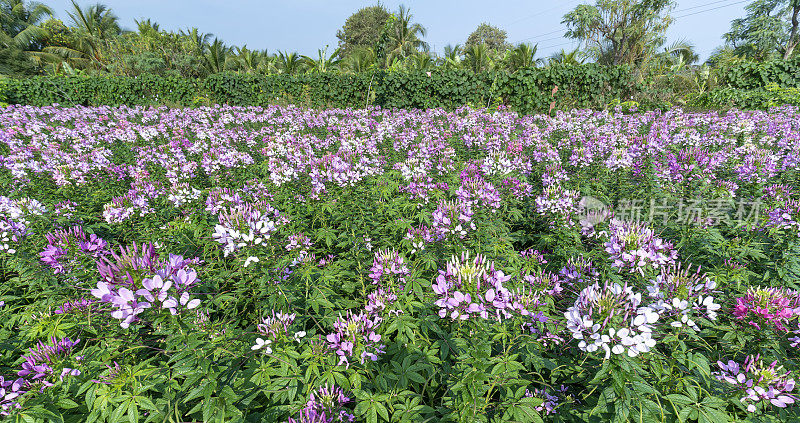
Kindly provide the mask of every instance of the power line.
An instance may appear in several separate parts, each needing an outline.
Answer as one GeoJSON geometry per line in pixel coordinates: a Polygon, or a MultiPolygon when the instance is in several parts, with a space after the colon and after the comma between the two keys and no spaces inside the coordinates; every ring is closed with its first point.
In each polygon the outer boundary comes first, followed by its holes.
{"type": "Polygon", "coordinates": [[[720,6],[695,12],[678,16],[676,16],[672,19],[678,19],[698,14],[707,12],[724,8],[732,6],[750,1],[751,0],[743,0],[728,4],[727,4],[720,6]]]}
{"type": "Polygon", "coordinates": [[[686,11],[700,8],[712,5],[714,4],[723,3],[730,0],[718,0],[712,2],[695,6],[681,9],[675,11],[675,13],[681,13],[686,11]]]}
{"type": "MultiPolygon", "coordinates": [[[[516,20],[508,24],[505,26],[509,26],[523,21],[549,12],[560,8],[564,6],[564,4],[561,4],[556,6],[530,15],[516,20]]],[[[582,0],[571,0],[566,4],[570,4],[575,3],[582,0]]]]}
{"type": "Polygon", "coordinates": [[[525,38],[515,41],[518,42],[534,39],[539,38],[543,36],[551,35],[556,33],[564,31],[564,30],[565,29],[561,28],[550,32],[540,34],[525,38]]]}

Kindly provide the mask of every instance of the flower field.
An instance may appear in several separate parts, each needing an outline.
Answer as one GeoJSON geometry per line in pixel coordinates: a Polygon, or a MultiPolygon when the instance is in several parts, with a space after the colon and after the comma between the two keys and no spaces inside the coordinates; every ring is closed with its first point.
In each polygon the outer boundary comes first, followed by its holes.
{"type": "Polygon", "coordinates": [[[0,413],[9,420],[76,422],[420,422],[424,421],[685,422],[800,421],[795,377],[800,368],[800,110],[788,107],[767,112],[688,113],[681,111],[634,113],[580,110],[525,117],[506,110],[311,110],[289,106],[190,108],[11,106],[0,111],[0,413]]]}

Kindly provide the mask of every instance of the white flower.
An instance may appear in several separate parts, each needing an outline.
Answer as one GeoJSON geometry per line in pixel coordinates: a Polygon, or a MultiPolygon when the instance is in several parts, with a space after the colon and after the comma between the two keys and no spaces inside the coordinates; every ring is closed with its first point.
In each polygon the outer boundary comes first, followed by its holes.
{"type": "Polygon", "coordinates": [[[299,331],[294,334],[294,339],[298,342],[300,342],[302,338],[306,336],[306,332],[304,331],[299,331]]]}
{"type": "Polygon", "coordinates": [[[268,346],[273,342],[270,340],[265,340],[261,338],[257,338],[256,340],[256,344],[252,346],[251,345],[251,350],[259,350],[263,348],[264,348],[266,353],[268,354],[272,353],[272,349],[268,346]]]}
{"type": "Polygon", "coordinates": [[[245,267],[245,268],[249,266],[251,262],[259,262],[259,258],[254,256],[251,256],[246,259],[246,260],[243,267],[245,267]]]}

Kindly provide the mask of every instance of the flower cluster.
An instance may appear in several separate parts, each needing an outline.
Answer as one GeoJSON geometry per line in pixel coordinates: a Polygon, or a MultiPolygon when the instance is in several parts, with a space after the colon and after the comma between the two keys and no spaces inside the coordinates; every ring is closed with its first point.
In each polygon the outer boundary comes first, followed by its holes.
{"type": "Polygon", "coordinates": [[[290,417],[286,423],[315,423],[354,422],[356,417],[343,407],[353,400],[346,396],[341,388],[335,386],[329,387],[327,384],[319,388],[316,392],[312,392],[306,405],[299,413],[296,418],[290,417]]]}
{"type": "Polygon", "coordinates": [[[288,222],[288,218],[284,216],[276,209],[267,203],[263,202],[247,203],[220,211],[219,220],[212,237],[223,246],[223,252],[226,257],[244,247],[254,247],[262,245],[265,241],[269,240],[273,233],[288,222]]]}
{"type": "Polygon", "coordinates": [[[46,212],[45,208],[38,200],[27,198],[18,199],[14,200],[4,196],[0,196],[0,252],[5,252],[9,254],[16,254],[16,249],[12,243],[18,243],[30,233],[28,226],[31,224],[27,217],[34,216],[40,216],[46,212]]]}
{"type": "Polygon", "coordinates": [[[391,287],[396,287],[402,290],[410,271],[403,256],[393,249],[385,249],[376,252],[369,276],[372,280],[372,284],[381,284],[391,287]]]}
{"type": "Polygon", "coordinates": [[[262,323],[257,326],[258,333],[264,335],[264,339],[260,337],[256,339],[256,344],[251,347],[252,350],[264,349],[268,354],[272,352],[270,345],[274,342],[284,341],[290,338],[299,343],[306,334],[305,330],[295,332],[290,336],[289,328],[297,317],[294,313],[289,314],[278,312],[277,313],[273,310],[271,316],[262,319],[262,323]]]}
{"type": "Polygon", "coordinates": [[[800,315],[800,296],[797,291],[775,287],[771,288],[759,287],[749,288],[747,293],[742,297],[737,298],[733,313],[738,320],[747,320],[749,324],[760,330],[770,326],[780,331],[788,331],[786,324],[800,315]]]}
{"type": "Polygon", "coordinates": [[[581,291],[573,306],[564,313],[568,327],[574,339],[580,340],[578,347],[583,351],[593,352],[603,348],[606,359],[612,353],[620,354],[626,351],[631,358],[648,351],[657,343],[652,337],[653,324],[658,320],[660,314],[648,307],[641,307],[641,293],[635,293],[631,287],[626,284],[622,286],[616,283],[611,284],[606,282],[602,287],[596,282],[581,291]]]}
{"type": "Polygon", "coordinates": [[[8,380],[0,375],[0,416],[9,416],[10,410],[22,408],[16,400],[30,390],[38,387],[40,391],[54,385],[56,375],[62,382],[66,376],[76,376],[81,374],[80,370],[68,367],[70,358],[77,362],[81,360],[80,356],[72,357],[74,347],[79,343],[81,339],[73,340],[66,338],[59,339],[51,337],[48,344],[40,341],[33,347],[28,349],[28,353],[22,356],[21,370],[17,371],[18,379],[8,380]]]}
{"type": "Polygon", "coordinates": [[[173,185],[172,189],[167,198],[176,207],[180,207],[188,203],[198,200],[202,196],[202,191],[190,186],[184,182],[173,185]]]}
{"type": "Polygon", "coordinates": [[[473,210],[470,204],[462,201],[449,201],[441,200],[432,215],[432,227],[433,233],[438,240],[444,239],[450,236],[461,239],[463,239],[467,234],[468,229],[475,230],[477,226],[472,222],[473,210]]]}
{"type": "MultiPolygon", "coordinates": [[[[367,295],[367,302],[364,309],[371,315],[379,315],[389,306],[397,300],[397,295],[390,290],[381,287],[367,295]]],[[[394,312],[398,314],[402,313],[402,310],[397,310],[395,311],[390,311],[390,313],[394,312]]]]}
{"type": "Polygon", "coordinates": [[[663,270],[656,278],[651,280],[651,284],[648,288],[649,294],[655,301],[650,307],[659,312],[662,316],[674,319],[669,325],[677,328],[690,327],[698,331],[700,330],[695,320],[698,316],[707,318],[711,320],[716,320],[717,312],[722,306],[715,302],[712,294],[716,286],[716,282],[706,275],[701,274],[699,269],[692,274],[688,269],[683,269],[678,265],[663,270]]]}
{"type": "Polygon", "coordinates": [[[608,229],[608,239],[604,244],[605,250],[608,254],[613,266],[620,269],[627,269],[632,272],[636,271],[643,272],[645,268],[657,269],[675,264],[677,257],[677,253],[671,244],[655,236],[655,232],[641,223],[627,222],[614,219],[610,222],[608,229]]]}
{"type": "Polygon", "coordinates": [[[566,265],[559,271],[559,275],[570,285],[575,285],[584,287],[597,282],[599,278],[599,273],[590,260],[582,256],[580,257],[570,257],[568,260],[566,265]]]}
{"type": "Polygon", "coordinates": [[[108,243],[104,240],[95,234],[86,235],[81,226],[76,226],[66,230],[57,230],[51,233],[45,234],[48,244],[44,251],[40,252],[41,261],[52,268],[55,274],[68,272],[73,269],[82,265],[81,256],[90,258],[95,260],[107,254],[108,243]]]}
{"type": "Polygon", "coordinates": [[[556,183],[545,187],[544,192],[535,198],[536,213],[546,218],[551,219],[550,224],[551,227],[561,226],[570,228],[576,226],[577,222],[576,220],[579,215],[579,202],[580,196],[578,192],[572,190],[564,189],[561,185],[556,183]]]}
{"type": "Polygon", "coordinates": [[[143,190],[137,189],[131,189],[128,193],[122,196],[114,197],[110,203],[104,205],[103,216],[107,223],[120,223],[134,216],[145,216],[143,215],[154,213],[155,209],[151,206],[150,201],[158,196],[160,193],[156,191],[143,190]]]}
{"type": "Polygon", "coordinates": [[[360,363],[364,364],[366,358],[376,362],[379,354],[383,354],[385,345],[379,344],[382,336],[375,331],[382,321],[380,316],[371,316],[365,313],[355,314],[349,311],[345,317],[340,315],[333,324],[335,332],[326,335],[329,347],[334,350],[339,358],[338,365],[345,364],[346,368],[350,366],[349,358],[357,355],[360,359],[360,363]]]}
{"type": "Polygon", "coordinates": [[[500,194],[494,186],[477,175],[476,177],[465,178],[460,186],[455,193],[459,200],[473,207],[484,207],[493,210],[499,209],[501,205],[501,199],[500,194]]]}
{"type": "Polygon", "coordinates": [[[507,288],[504,284],[513,278],[509,275],[505,275],[503,271],[498,270],[480,254],[471,260],[467,251],[460,256],[452,256],[444,270],[440,270],[436,280],[431,286],[438,298],[434,304],[439,307],[439,318],[449,317],[453,320],[467,320],[472,316],[486,319],[492,317],[498,320],[508,319],[515,313],[526,316],[544,317],[534,310],[542,305],[543,293],[530,284],[522,284],[514,289],[507,288]]]}
{"type": "Polygon", "coordinates": [[[284,248],[288,251],[298,250],[305,250],[312,247],[313,245],[311,238],[302,233],[290,235],[287,240],[287,244],[284,248]]]}
{"type": "Polygon", "coordinates": [[[436,240],[432,229],[424,225],[420,225],[419,227],[408,229],[404,239],[405,239],[411,242],[411,249],[410,254],[414,254],[425,249],[425,245],[432,243],[436,240]]]}
{"type": "Polygon", "coordinates": [[[748,411],[752,413],[757,412],[757,405],[762,404],[765,408],[768,403],[781,408],[794,403],[796,399],[795,395],[791,393],[795,387],[795,381],[789,377],[790,372],[783,370],[783,366],[777,366],[777,361],[773,361],[770,365],[765,365],[759,355],[746,357],[742,365],[730,359],[727,364],[720,361],[716,362],[722,371],[715,373],[718,380],[724,381],[736,387],[743,395],[739,401],[746,406],[748,411]]]}
{"type": "MultiPolygon", "coordinates": [[[[529,398],[539,398],[543,400],[543,403],[535,407],[535,411],[542,412],[546,415],[555,414],[556,408],[560,405],[561,399],[558,394],[551,394],[548,389],[543,389],[535,388],[532,392],[526,389],[524,397],[529,398]]],[[[562,385],[556,392],[563,395],[567,390],[566,386],[562,385]]]]}
{"type": "Polygon", "coordinates": [[[111,304],[114,309],[111,316],[121,321],[120,326],[125,329],[132,323],[140,320],[139,315],[148,309],[159,310],[169,310],[172,315],[198,307],[200,303],[200,299],[191,299],[189,290],[199,282],[196,271],[188,265],[197,263],[197,260],[186,260],[182,256],[170,255],[168,262],[159,260],[151,244],[137,249],[135,243],[132,248],[122,249],[120,255],[112,252],[113,261],[103,257],[104,262],[97,265],[104,280],[97,281],[97,288],[90,291],[92,295],[103,302],[111,304]]]}
{"type": "Polygon", "coordinates": [[[91,311],[93,305],[99,302],[96,300],[88,300],[84,298],[80,299],[66,302],[57,308],[53,313],[56,314],[64,314],[80,312],[91,311]]]}

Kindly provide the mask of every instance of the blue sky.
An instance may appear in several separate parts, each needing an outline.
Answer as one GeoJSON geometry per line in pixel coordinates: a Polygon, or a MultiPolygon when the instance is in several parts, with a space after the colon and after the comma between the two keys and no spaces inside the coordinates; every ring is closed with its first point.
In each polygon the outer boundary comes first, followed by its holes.
{"type": "MultiPolygon", "coordinates": [[[[282,50],[296,51],[301,54],[315,55],[317,49],[329,44],[331,52],[337,44],[336,33],[348,16],[360,8],[375,4],[375,0],[369,1],[345,0],[299,0],[293,1],[249,0],[100,0],[115,11],[125,28],[135,29],[135,19],[150,18],[159,23],[162,29],[175,30],[195,26],[204,32],[212,33],[229,44],[246,45],[252,49],[267,49],[272,53],[282,50]]],[[[415,20],[428,28],[427,42],[440,54],[446,44],[464,43],[468,35],[483,21],[505,29],[511,42],[524,41],[539,45],[539,56],[546,56],[563,48],[570,49],[575,43],[563,38],[562,16],[584,0],[523,1],[519,0],[408,0],[404,1],[382,0],[383,4],[393,11],[402,3],[410,8],[415,20]]],[[[673,16],[678,17],[668,33],[670,41],[684,38],[694,43],[703,61],[722,42],[721,35],[729,30],[731,20],[744,15],[744,6],[750,1],[734,0],[678,0],[673,16]]],[[[65,10],[71,8],[70,0],[42,0],[54,8],[59,18],[68,20],[65,10]]],[[[86,5],[97,1],[78,0],[79,4],[86,5]]]]}

